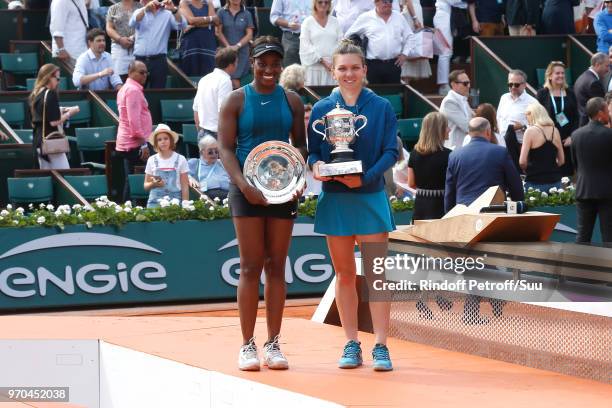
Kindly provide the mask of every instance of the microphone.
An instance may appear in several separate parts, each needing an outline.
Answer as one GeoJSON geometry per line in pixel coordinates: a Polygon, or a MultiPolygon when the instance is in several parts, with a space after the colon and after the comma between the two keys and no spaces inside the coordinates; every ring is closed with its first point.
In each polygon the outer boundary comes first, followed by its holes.
{"type": "Polygon", "coordinates": [[[495,213],[497,212],[509,214],[520,214],[525,213],[528,209],[527,204],[523,201],[506,201],[502,204],[492,205],[481,208],[480,213],[495,213]]]}

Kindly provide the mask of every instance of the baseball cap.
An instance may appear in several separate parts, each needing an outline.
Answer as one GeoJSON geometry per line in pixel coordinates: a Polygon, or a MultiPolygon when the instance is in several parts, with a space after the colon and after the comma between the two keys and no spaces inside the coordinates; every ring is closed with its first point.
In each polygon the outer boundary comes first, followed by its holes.
{"type": "Polygon", "coordinates": [[[284,55],[284,51],[282,47],[277,44],[273,43],[264,43],[266,42],[259,44],[253,49],[252,57],[255,58],[269,52],[275,52],[279,54],[282,58],[284,55]]]}

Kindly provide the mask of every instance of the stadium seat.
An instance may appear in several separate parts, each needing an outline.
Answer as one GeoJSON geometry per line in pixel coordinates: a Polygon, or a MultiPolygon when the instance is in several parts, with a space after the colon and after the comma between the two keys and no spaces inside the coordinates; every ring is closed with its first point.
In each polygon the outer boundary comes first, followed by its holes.
{"type": "Polygon", "coordinates": [[[25,119],[25,110],[23,102],[10,102],[6,103],[0,103],[0,114],[5,121],[12,127],[23,128],[24,123],[25,119]]]}
{"type": "Polygon", "coordinates": [[[31,129],[14,129],[13,131],[21,138],[24,143],[32,143],[33,141],[33,130],[31,129]]]}
{"type": "Polygon", "coordinates": [[[162,121],[165,123],[172,122],[178,123],[189,122],[193,122],[194,116],[192,107],[193,105],[193,100],[189,99],[178,99],[176,100],[161,100],[162,121]]]}
{"type": "Polygon", "coordinates": [[[148,199],[149,194],[144,188],[144,184],[145,174],[130,174],[128,176],[130,191],[130,198],[133,200],[144,200],[148,199]]]}
{"type": "Polygon", "coordinates": [[[189,152],[189,146],[195,146],[197,152],[198,136],[198,132],[196,128],[195,124],[183,124],[182,127],[183,142],[185,146],[185,151],[186,157],[190,157],[189,152]]]}
{"type": "Polygon", "coordinates": [[[22,76],[25,75],[29,76],[38,74],[38,55],[35,53],[0,53],[0,64],[2,68],[3,76],[2,74],[3,86],[4,89],[17,90],[21,90],[25,89],[25,85],[17,85],[9,88],[6,78],[5,73],[22,76]]]}
{"type": "Polygon", "coordinates": [[[411,118],[409,119],[398,119],[398,130],[400,134],[400,137],[404,143],[408,143],[409,144],[417,142],[419,137],[420,132],[422,123],[422,118],[411,118]]]}
{"type": "Polygon", "coordinates": [[[9,201],[12,203],[27,203],[48,202],[52,200],[53,196],[53,188],[51,176],[45,177],[12,178],[7,178],[8,182],[9,201]]]}
{"type": "MultiPolygon", "coordinates": [[[[59,86],[59,90],[67,90],[68,88],[68,83],[66,77],[61,77],[60,79],[59,86]]],[[[26,81],[26,87],[28,91],[34,90],[33,89],[36,80],[36,78],[27,78],[26,81]]]]}
{"type": "Polygon", "coordinates": [[[109,126],[107,127],[79,128],[75,128],[76,141],[77,147],[80,155],[81,165],[92,168],[92,170],[101,170],[105,169],[105,165],[98,162],[103,161],[103,153],[105,150],[105,142],[108,141],[115,140],[116,136],[116,126],[109,126]],[[95,158],[87,158],[85,152],[102,152],[97,154],[95,158]]]}
{"type": "Polygon", "coordinates": [[[84,100],[70,101],[62,102],[62,106],[79,106],[80,110],[76,115],[72,116],[69,120],[71,125],[80,124],[84,124],[87,126],[89,125],[91,118],[91,112],[90,101],[86,99],[84,100]]]}
{"type": "Polygon", "coordinates": [[[393,110],[398,118],[403,114],[402,94],[388,94],[386,95],[379,95],[386,99],[391,103],[393,110]]]}
{"type": "Polygon", "coordinates": [[[101,196],[106,195],[108,191],[107,186],[107,180],[105,175],[96,175],[74,176],[70,176],[66,175],[65,178],[68,183],[76,189],[78,193],[82,195],[86,200],[91,201],[101,196]]]}
{"type": "Polygon", "coordinates": [[[117,103],[116,99],[108,99],[110,100],[105,100],[105,103],[118,115],[119,115],[117,103]]]}
{"type": "MultiPolygon", "coordinates": [[[[545,78],[545,73],[546,69],[544,68],[537,68],[536,71],[539,89],[540,88],[544,86],[545,78]]],[[[571,86],[573,83],[572,77],[571,68],[566,68],[565,71],[565,76],[568,86],[571,86]]]]}
{"type": "Polygon", "coordinates": [[[197,87],[198,83],[202,77],[200,76],[190,76],[189,78],[192,82],[195,87],[197,87]]]}

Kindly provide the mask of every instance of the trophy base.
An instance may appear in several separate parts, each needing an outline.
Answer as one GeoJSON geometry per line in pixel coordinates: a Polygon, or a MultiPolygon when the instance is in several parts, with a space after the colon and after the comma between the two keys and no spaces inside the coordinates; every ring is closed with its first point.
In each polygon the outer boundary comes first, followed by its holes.
{"type": "Polygon", "coordinates": [[[359,174],[363,173],[362,166],[362,162],[359,160],[355,160],[353,161],[347,161],[334,163],[322,164],[319,167],[319,175],[329,177],[352,174],[359,174]]]}

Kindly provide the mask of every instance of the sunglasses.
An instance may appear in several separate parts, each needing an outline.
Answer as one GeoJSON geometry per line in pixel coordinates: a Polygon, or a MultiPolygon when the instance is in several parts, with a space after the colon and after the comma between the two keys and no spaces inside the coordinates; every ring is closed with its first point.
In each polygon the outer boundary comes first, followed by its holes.
{"type": "Polygon", "coordinates": [[[468,86],[470,85],[471,81],[455,81],[455,83],[461,84],[467,87],[468,86]]]}
{"type": "Polygon", "coordinates": [[[510,83],[512,82],[508,83],[508,87],[511,88],[518,88],[525,83],[510,83]]]}

